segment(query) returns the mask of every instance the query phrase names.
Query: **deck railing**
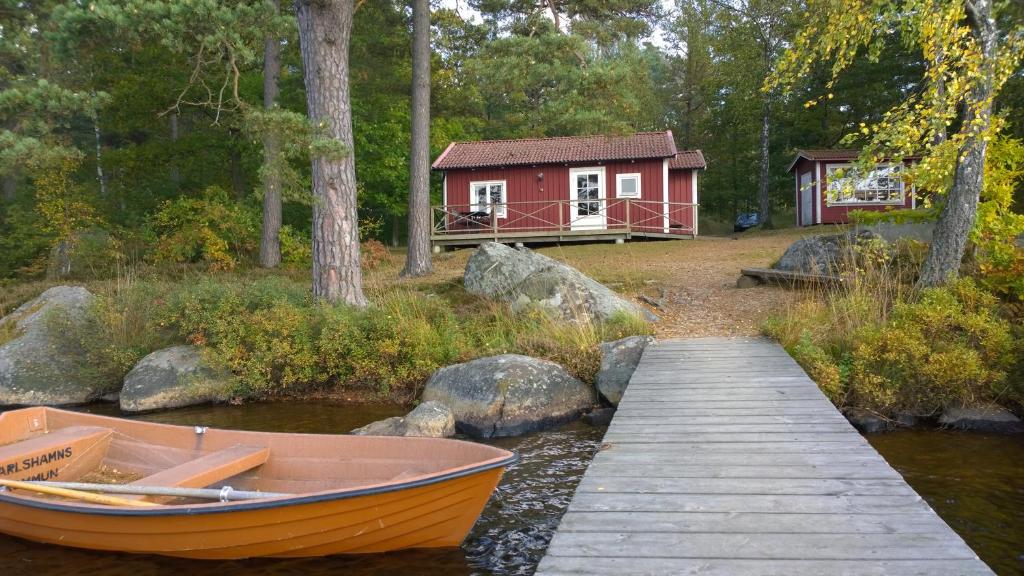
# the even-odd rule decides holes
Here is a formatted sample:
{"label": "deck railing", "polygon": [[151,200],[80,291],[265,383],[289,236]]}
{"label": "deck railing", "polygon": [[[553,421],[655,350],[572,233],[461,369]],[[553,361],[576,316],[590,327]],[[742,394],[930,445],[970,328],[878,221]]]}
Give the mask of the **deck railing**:
{"label": "deck railing", "polygon": [[687,236],[696,234],[698,204],[622,198],[585,201],[563,200],[528,201],[493,204],[481,209],[466,204],[433,206],[433,233],[435,237],[463,235],[478,235],[494,237],[524,235],[564,235],[589,232],[632,233],[651,233]]}

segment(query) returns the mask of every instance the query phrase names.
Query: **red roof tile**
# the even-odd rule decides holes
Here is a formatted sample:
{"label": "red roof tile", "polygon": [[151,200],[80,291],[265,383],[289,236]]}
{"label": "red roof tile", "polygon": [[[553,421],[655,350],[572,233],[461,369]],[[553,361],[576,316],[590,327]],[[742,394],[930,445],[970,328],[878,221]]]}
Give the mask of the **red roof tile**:
{"label": "red roof tile", "polygon": [[[798,161],[802,158],[812,161],[836,161],[847,162],[855,160],[859,157],[860,150],[842,149],[812,149],[808,150],[798,150],[797,154],[792,163],[788,167],[787,172],[792,171]],[[904,160],[918,160],[922,157],[919,155],[904,156]]]}
{"label": "red roof tile", "polygon": [[684,169],[706,169],[706,163],[701,150],[685,150],[677,153],[675,157],[669,161],[669,170]]}
{"label": "red roof tile", "polygon": [[625,136],[583,136],[464,142],[453,142],[433,163],[432,168],[441,170],[450,169],[562,163],[593,162],[655,158],[675,158],[677,151],[671,131],[641,133]]}

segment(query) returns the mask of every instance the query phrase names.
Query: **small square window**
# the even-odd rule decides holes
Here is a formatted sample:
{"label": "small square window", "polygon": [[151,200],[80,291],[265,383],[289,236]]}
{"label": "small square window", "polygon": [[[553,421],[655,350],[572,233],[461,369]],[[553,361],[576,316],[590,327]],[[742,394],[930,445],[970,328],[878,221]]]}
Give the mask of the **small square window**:
{"label": "small square window", "polygon": [[617,175],[617,197],[624,198],[640,198],[640,173],[622,174]]}

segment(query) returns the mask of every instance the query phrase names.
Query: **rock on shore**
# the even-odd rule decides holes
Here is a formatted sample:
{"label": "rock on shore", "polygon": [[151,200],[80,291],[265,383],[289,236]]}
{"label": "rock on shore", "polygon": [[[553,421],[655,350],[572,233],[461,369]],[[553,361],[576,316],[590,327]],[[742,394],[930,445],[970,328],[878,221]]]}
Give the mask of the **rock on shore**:
{"label": "rock on shore", "polygon": [[453,411],[458,431],[479,438],[514,436],[543,429],[575,419],[582,413],[596,404],[597,398],[594,389],[573,377],[562,367],[552,362],[513,354],[506,354],[478,359],[440,369],[430,377],[421,400],[440,402]]}
{"label": "rock on shore", "polygon": [[602,321],[621,313],[632,314],[656,322],[657,316],[637,304],[623,298],[610,289],[567,265],[527,249],[514,249],[499,243],[489,242],[481,245],[468,260],[464,275],[464,285],[467,292],[493,299],[507,301],[516,311],[536,307],[569,321]]}
{"label": "rock on shore", "polygon": [[0,339],[5,333],[9,338],[6,342],[0,341],[0,404],[17,405],[60,405],[85,403],[96,399],[111,391],[111,385],[88,371],[88,359],[81,343],[79,331],[87,329],[90,307],[96,299],[86,288],[78,286],[56,286],[18,308],[14,312],[0,320]]}
{"label": "rock on shore", "polygon": [[146,356],[125,376],[124,385],[119,397],[120,409],[127,412],[137,412],[180,407],[229,400],[233,385],[233,381],[229,372],[212,365],[204,359],[200,347],[182,345],[156,351]]}
{"label": "rock on shore", "polygon": [[427,401],[421,403],[413,410],[403,417],[393,417],[371,423],[365,426],[355,429],[350,433],[359,435],[430,437],[441,438],[454,436],[456,429],[454,415],[445,405],[435,401]]}
{"label": "rock on shore", "polygon": [[617,406],[635,370],[646,347],[655,340],[651,336],[632,336],[618,340],[601,344],[602,359],[599,372],[596,379],[597,388],[603,398],[613,406]]}

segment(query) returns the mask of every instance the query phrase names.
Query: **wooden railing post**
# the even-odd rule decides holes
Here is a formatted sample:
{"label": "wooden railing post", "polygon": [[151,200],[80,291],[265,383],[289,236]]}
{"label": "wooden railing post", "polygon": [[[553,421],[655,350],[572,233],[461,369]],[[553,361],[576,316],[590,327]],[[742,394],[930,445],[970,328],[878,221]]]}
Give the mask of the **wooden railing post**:
{"label": "wooden railing post", "polygon": [[626,198],[625,201],[625,207],[626,215],[625,213],[626,232],[631,234],[631,199]]}
{"label": "wooden railing post", "polygon": [[491,204],[491,209],[490,213],[491,219],[491,225],[494,241],[497,242],[498,238],[497,211],[498,209],[496,204]]}

